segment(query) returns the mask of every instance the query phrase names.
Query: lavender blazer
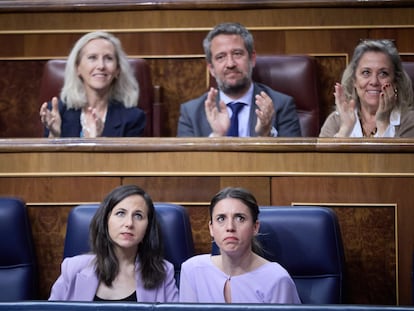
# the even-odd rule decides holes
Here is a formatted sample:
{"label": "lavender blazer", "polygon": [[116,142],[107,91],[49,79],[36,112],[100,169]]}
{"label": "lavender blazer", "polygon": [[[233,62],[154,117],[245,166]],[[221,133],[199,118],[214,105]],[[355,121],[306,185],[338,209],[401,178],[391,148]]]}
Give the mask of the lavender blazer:
{"label": "lavender blazer", "polygon": [[[93,262],[95,255],[89,254],[71,257],[63,260],[61,267],[61,274],[52,287],[49,300],[60,301],[93,301],[95,295],[98,287],[99,282],[96,275]],[[139,271],[140,265],[138,260],[136,266],[136,293],[138,302],[147,302],[151,303],[160,302],[178,302],[178,291],[174,277],[174,269],[172,264],[165,260],[166,272],[166,277],[162,284],[157,288],[151,290],[143,288],[141,278]]]}

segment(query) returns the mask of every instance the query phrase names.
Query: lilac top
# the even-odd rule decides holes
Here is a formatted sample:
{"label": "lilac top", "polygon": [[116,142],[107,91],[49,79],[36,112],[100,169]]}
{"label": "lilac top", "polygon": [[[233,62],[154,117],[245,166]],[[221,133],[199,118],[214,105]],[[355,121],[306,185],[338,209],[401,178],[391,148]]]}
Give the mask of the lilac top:
{"label": "lilac top", "polygon": [[[233,303],[270,303],[301,304],[294,282],[286,270],[276,262],[269,262],[252,271],[239,275],[230,277],[231,297]],[[226,280],[230,278],[217,267],[213,264],[210,254],[205,254],[192,257],[183,263],[181,269],[179,298],[180,302],[224,303],[224,287]]]}
{"label": "lilac top", "polygon": [[[61,274],[52,287],[49,300],[62,301],[93,301],[99,284],[98,278],[95,272],[95,267],[94,263],[95,255],[87,254],[67,258],[63,260],[61,267]],[[152,289],[145,289],[142,283],[140,273],[140,264],[137,259],[136,268],[136,294],[138,302],[178,302],[178,290],[175,283],[174,274],[174,266],[169,262],[164,260],[166,271],[166,278],[159,287]]]}

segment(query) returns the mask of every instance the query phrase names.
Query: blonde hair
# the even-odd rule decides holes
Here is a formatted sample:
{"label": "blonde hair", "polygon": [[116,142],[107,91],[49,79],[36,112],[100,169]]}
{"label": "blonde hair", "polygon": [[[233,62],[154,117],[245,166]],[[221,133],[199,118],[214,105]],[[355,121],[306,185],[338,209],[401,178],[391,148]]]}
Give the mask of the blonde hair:
{"label": "blonde hair", "polygon": [[109,91],[109,100],[114,100],[119,102],[128,108],[137,106],[139,95],[139,86],[128,60],[127,56],[123,50],[120,40],[113,35],[103,31],[97,31],[88,33],[81,37],[75,44],[68,57],[65,71],[64,84],[61,91],[60,97],[66,104],[69,109],[82,109],[87,103],[86,92],[82,81],[77,73],[77,67],[80,61],[80,54],[85,45],[92,40],[97,39],[105,39],[112,43],[115,49],[115,54],[119,71],[119,76],[113,80],[112,84]]}

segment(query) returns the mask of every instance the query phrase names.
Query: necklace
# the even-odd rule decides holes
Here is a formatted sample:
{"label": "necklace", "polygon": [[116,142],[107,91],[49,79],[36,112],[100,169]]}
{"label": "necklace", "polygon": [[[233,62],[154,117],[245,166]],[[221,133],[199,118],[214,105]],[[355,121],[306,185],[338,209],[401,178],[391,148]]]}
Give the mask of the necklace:
{"label": "necklace", "polygon": [[[368,137],[374,137],[377,132],[377,127],[376,127],[370,132]],[[364,137],[366,137],[365,134],[364,132]]]}
{"label": "necklace", "polygon": [[364,127],[364,125],[362,121],[362,119],[359,113],[358,112],[358,117],[361,125],[363,136],[364,137],[374,137],[377,132],[377,127],[375,126],[371,131],[367,131]]}

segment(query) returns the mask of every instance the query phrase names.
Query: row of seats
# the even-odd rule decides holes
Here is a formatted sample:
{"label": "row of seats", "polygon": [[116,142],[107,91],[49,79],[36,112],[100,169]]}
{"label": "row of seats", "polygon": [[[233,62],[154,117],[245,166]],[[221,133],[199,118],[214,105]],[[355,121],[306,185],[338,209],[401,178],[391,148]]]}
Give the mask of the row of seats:
{"label": "row of seats", "polygon": [[[263,55],[257,57],[255,67],[253,71],[253,80],[267,85],[276,90],[292,96],[295,101],[303,137],[318,137],[321,124],[319,107],[320,103],[317,62],[314,57],[307,55]],[[156,137],[163,136],[164,114],[160,100],[160,88],[152,83],[151,73],[149,64],[143,59],[128,59],[139,82],[141,91],[138,106],[144,110],[147,116],[147,123],[143,136]],[[39,104],[49,100],[54,96],[59,96],[63,83],[66,60],[62,59],[58,60],[48,60],[45,66],[41,82]],[[403,62],[403,67],[414,82],[414,62]],[[208,87],[217,85],[211,75]]]}
{"label": "row of seats", "polygon": [[[254,80],[268,85],[274,89],[292,96],[296,101],[297,109],[303,136],[312,137],[318,136],[320,127],[319,122],[319,98],[317,78],[317,70],[316,61],[313,57],[306,55],[273,55],[271,56],[261,56],[257,57],[256,65],[253,71],[253,78]],[[129,61],[134,71],[140,86],[140,95],[138,106],[145,111],[147,118],[147,123],[144,132],[144,136],[152,136],[156,137],[163,136],[163,130],[162,125],[164,124],[162,106],[160,102],[160,90],[158,86],[153,86],[149,64],[143,59],[130,59]],[[66,64],[66,59],[49,60],[45,65],[41,82],[39,104],[48,101],[54,96],[58,96],[62,87],[64,78],[64,71]],[[209,82],[211,86],[215,86],[215,82],[212,77]]]}
{"label": "row of seats", "polygon": [[[265,257],[269,260],[278,262],[288,270],[295,282],[303,304],[336,304],[345,302],[344,283],[344,256],[340,230],[336,216],[331,209],[313,206],[289,207],[261,206],[259,217],[261,224],[258,239],[263,245]],[[23,201],[13,198],[1,198],[0,203],[0,233],[3,238],[0,243],[0,301],[15,301],[36,299],[36,260],[26,206]],[[181,263],[195,254],[190,220],[185,208],[179,205],[168,203],[154,203],[165,243],[165,257],[174,265],[176,278],[178,285]],[[89,251],[88,238],[89,224],[98,207],[95,203],[94,205],[78,205],[69,212],[64,248],[64,257],[75,256]],[[216,252],[213,245],[212,252]]]}

